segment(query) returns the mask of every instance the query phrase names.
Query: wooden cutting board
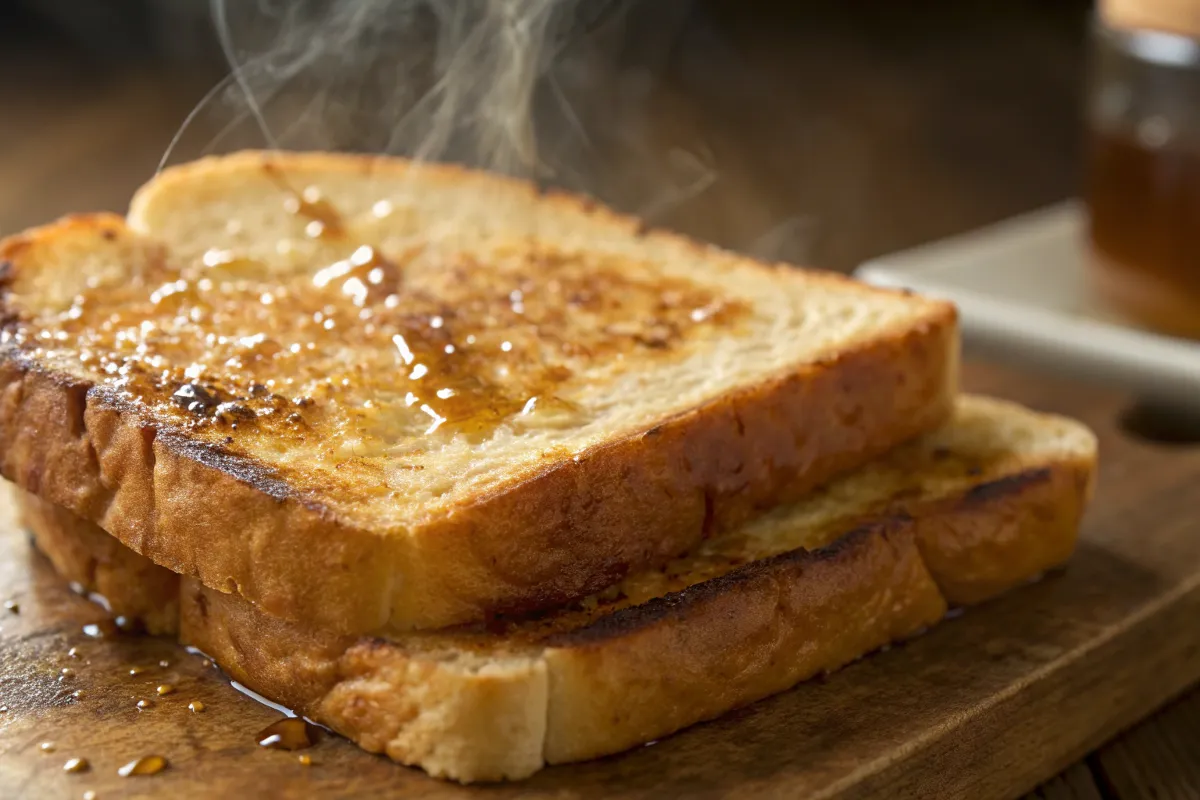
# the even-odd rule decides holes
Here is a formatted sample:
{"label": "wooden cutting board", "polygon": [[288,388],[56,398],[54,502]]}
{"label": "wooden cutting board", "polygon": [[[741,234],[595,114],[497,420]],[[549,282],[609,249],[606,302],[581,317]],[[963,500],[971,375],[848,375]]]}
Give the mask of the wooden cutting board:
{"label": "wooden cutting board", "polygon": [[[943,623],[912,643],[871,656],[833,675],[630,753],[582,765],[551,768],[522,784],[470,789],[433,780],[329,736],[308,751],[312,765],[301,765],[297,754],[259,749],[254,735],[280,715],[233,690],[216,670],[166,640],[87,637],[81,626],[104,618],[104,612],[64,588],[9,521],[0,525],[0,598],[16,604],[0,620],[0,797],[79,797],[93,789],[98,798],[156,796],[271,796],[544,797],[786,796],[791,797],[1009,797],[1027,791],[1200,679],[1200,447],[1153,445],[1125,436],[1115,422],[1126,403],[1116,395],[979,366],[968,370],[968,387],[1081,417],[1101,435],[1102,466],[1097,495],[1077,555],[1068,569]],[[166,757],[169,768],[152,777],[118,777],[119,766],[151,753]],[[86,757],[90,770],[66,774],[65,761]],[[159,698],[155,688],[165,683],[175,690]],[[187,710],[193,700],[205,704],[202,714]]]}

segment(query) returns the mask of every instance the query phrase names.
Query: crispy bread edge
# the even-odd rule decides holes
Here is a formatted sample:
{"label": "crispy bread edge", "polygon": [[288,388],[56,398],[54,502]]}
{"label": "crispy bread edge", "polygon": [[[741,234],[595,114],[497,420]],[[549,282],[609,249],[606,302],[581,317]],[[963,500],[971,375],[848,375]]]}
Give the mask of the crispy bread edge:
{"label": "crispy bread edge", "polygon": [[947,608],[984,601],[1066,562],[1073,551],[1095,468],[1094,458],[1079,456],[1032,467],[974,487],[959,495],[911,509],[911,515],[885,520],[857,530],[821,551],[788,553],[686,590],[697,594],[684,606],[662,598],[614,615],[590,627],[561,636],[545,652],[551,675],[546,757],[548,764],[576,761],[622,750],[777,692],[935,624]]}
{"label": "crispy bread edge", "polygon": [[[522,648],[495,656],[489,669],[467,666],[450,659],[423,659],[396,643],[327,634],[264,614],[245,602],[186,580],[182,595],[182,639],[214,657],[233,678],[334,728],[369,750],[459,781],[521,778],[546,764],[575,761],[621,751],[785,689],[816,674],[833,670],[883,645],[909,637],[942,618],[947,605],[980,601],[1062,563],[1070,555],[1093,479],[1094,455],[1081,454],[1034,465],[911,512],[865,525],[818,552],[796,551],[751,564],[714,581],[613,614],[586,628],[549,639],[539,655]],[[50,553],[56,566],[66,558],[87,558],[87,542],[105,534],[67,512],[28,513],[44,502],[21,495],[18,502],[38,546]],[[145,560],[131,551],[109,562],[112,570],[133,569]],[[63,546],[72,539],[86,546]]]}
{"label": "crispy bread edge", "polygon": [[102,529],[72,513],[37,496],[10,486],[8,490],[14,502],[18,520],[32,536],[36,546],[49,560],[60,577],[69,582],[77,592],[100,595],[113,614],[138,622],[152,635],[176,636],[179,630],[180,612],[180,577],[128,548]]}
{"label": "crispy bread edge", "polygon": [[[721,397],[638,434],[611,441],[507,486],[408,533],[363,531],[295,492],[260,465],[143,422],[134,410],[89,383],[46,370],[9,346],[0,350],[0,475],[104,527],[129,547],[180,574],[197,576],[206,586],[245,597],[274,615],[348,633],[367,633],[385,627],[426,628],[551,607],[588,595],[637,568],[661,563],[717,531],[735,526],[763,508],[786,502],[944,421],[950,413],[958,379],[957,316],[951,305],[921,300],[925,320],[818,363]],[[53,224],[0,242],[1,274],[10,276],[33,241],[56,235]],[[120,219],[97,214],[58,223],[112,231]],[[555,202],[583,203],[582,199],[558,197]]]}

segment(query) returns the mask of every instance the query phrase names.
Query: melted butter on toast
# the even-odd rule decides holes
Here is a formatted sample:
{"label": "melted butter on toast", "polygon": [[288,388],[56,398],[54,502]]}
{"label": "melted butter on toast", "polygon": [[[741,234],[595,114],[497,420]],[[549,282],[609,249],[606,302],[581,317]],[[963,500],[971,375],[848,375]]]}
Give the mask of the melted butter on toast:
{"label": "melted butter on toast", "polygon": [[314,189],[296,193],[281,184],[284,204],[297,218],[298,235],[316,239],[328,257],[285,268],[214,248],[195,263],[173,263],[168,257],[120,285],[99,286],[78,295],[68,309],[45,312],[10,328],[5,337],[45,358],[74,360],[89,376],[167,419],[230,447],[251,436],[280,450],[305,443],[321,447],[334,468],[338,462],[393,455],[418,456],[428,438],[458,435],[481,438],[518,417],[572,420],[572,404],[560,394],[571,381],[586,381],[592,364],[627,361],[642,370],[680,349],[697,331],[732,327],[749,309],[688,280],[660,275],[650,266],[614,256],[569,252],[536,242],[497,244],[485,251],[455,251],[417,240],[403,252],[385,252],[356,234]]}

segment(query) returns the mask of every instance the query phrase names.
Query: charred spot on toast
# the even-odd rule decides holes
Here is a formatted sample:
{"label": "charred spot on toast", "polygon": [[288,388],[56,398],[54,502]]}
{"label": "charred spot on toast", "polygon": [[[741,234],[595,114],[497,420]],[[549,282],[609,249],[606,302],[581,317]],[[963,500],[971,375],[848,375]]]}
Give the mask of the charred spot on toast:
{"label": "charred spot on toast", "polygon": [[826,547],[811,550],[799,548],[739,566],[726,573],[637,605],[620,608],[574,629],[553,631],[539,642],[547,647],[569,647],[595,644],[679,617],[690,608],[715,598],[740,591],[767,574],[785,567],[801,567],[806,564],[852,557],[868,538],[887,535],[889,530],[909,522],[907,515],[900,514],[864,523],[850,530]]}
{"label": "charred spot on toast", "polygon": [[239,456],[222,446],[197,441],[173,432],[158,433],[157,440],[175,453],[225,474],[236,480],[249,485],[266,495],[278,501],[297,500],[309,509],[327,515],[328,511],[322,504],[308,501],[287,482],[279,477],[276,472],[257,461]]}
{"label": "charred spot on toast", "polygon": [[1047,481],[1051,476],[1052,470],[1048,467],[1023,471],[974,486],[963,496],[962,504],[967,506],[991,502],[1009,496],[1017,495],[1033,486]]}
{"label": "charred spot on toast", "polygon": [[207,387],[197,382],[189,382],[183,384],[171,395],[171,399],[180,407],[197,416],[207,416],[213,408],[221,404],[218,391],[212,387]]}

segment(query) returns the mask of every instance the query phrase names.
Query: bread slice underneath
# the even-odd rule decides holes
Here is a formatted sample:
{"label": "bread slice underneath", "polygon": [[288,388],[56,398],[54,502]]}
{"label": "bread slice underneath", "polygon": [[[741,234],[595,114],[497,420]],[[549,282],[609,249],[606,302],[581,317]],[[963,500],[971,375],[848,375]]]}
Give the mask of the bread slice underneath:
{"label": "bread slice underneath", "polygon": [[[195,581],[144,580],[146,560],[116,544],[100,529],[27,494],[20,497],[25,523],[63,576],[105,591],[116,613],[145,614],[178,600],[180,639],[212,656],[233,679],[348,736],[368,750],[461,782],[522,778],[542,767],[621,751],[777,692],[938,623],[949,606],[980,602],[1065,561],[1072,551],[1095,468],[1096,444],[1089,430],[1076,423],[984,398],[962,398],[950,423],[827,487],[803,503],[777,511],[733,533],[714,538],[664,570],[638,574],[613,590],[540,618],[364,639],[329,634],[265,614],[241,598],[209,590]],[[160,631],[175,629],[160,613],[153,623]]]}
{"label": "bread slice underneath", "polygon": [[580,198],[540,193],[532,185],[457,168],[351,155],[242,153],[164,171],[140,191],[126,220],[109,214],[76,217],[0,241],[0,474],[95,523],[156,563],[247,599],[279,616],[349,633],[433,628],[562,605],[600,590],[642,567],[659,566],[717,531],[735,528],[765,508],[784,503],[944,421],[957,391],[957,323],[948,303],[872,288],[839,276],[763,264],[643,226]]}

